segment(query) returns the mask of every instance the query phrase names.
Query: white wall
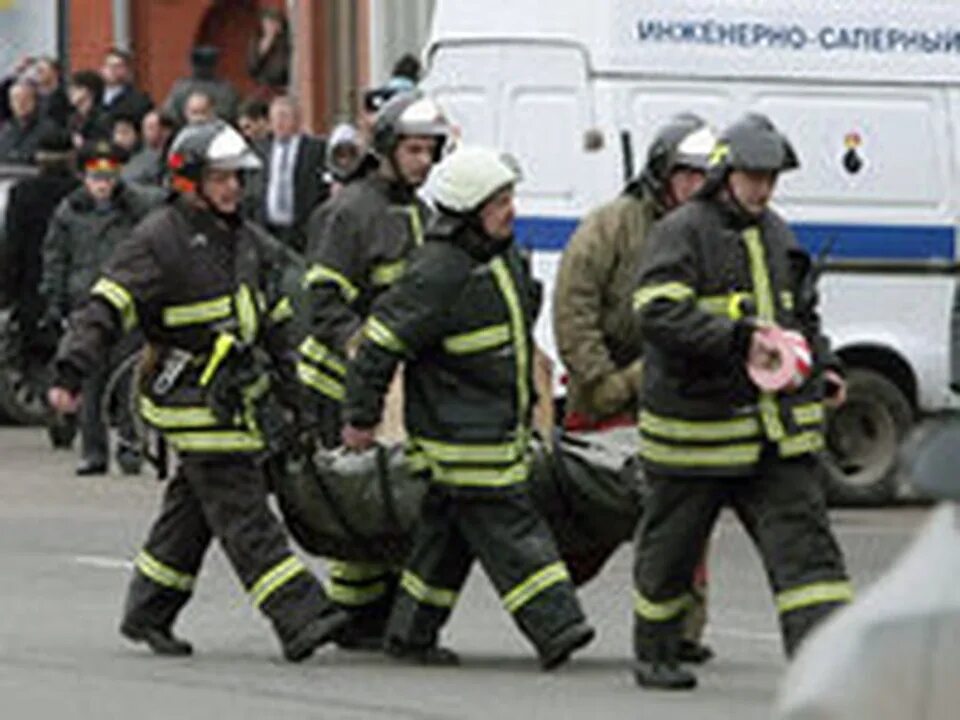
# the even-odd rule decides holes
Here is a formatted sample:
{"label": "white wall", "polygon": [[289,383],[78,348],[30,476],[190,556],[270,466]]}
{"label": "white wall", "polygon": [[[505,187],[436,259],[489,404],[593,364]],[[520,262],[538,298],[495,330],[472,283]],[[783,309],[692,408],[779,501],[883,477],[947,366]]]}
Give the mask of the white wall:
{"label": "white wall", "polygon": [[436,0],[370,0],[371,24],[370,33],[370,61],[371,85],[378,85],[389,78],[391,68],[396,59],[408,51],[419,57],[426,43]]}
{"label": "white wall", "polygon": [[56,56],[57,46],[57,0],[0,0],[0,74],[5,75],[11,68],[18,58],[24,55],[45,55]]}

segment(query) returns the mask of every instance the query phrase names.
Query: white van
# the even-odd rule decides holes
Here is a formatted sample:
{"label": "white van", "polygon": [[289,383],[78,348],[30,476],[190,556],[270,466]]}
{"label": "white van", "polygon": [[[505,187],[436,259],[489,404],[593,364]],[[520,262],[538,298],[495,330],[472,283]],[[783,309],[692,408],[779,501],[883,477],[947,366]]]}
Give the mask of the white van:
{"label": "white van", "polygon": [[[793,142],[801,158],[801,170],[783,177],[776,202],[804,246],[825,261],[821,289],[826,327],[850,370],[850,402],[830,420],[829,445],[842,472],[835,485],[841,499],[880,502],[896,495],[896,446],[918,417],[954,408],[958,399],[951,390],[952,319],[958,267],[956,230],[960,201],[957,173],[960,154],[960,16],[951,0],[886,0],[882,3],[847,0],[723,0],[553,0],[438,0],[426,55],[429,72],[424,86],[445,105],[470,141],[497,146],[518,156],[526,177],[519,189],[518,241],[534,251],[535,270],[550,292],[560,252],[583,213],[618,194],[626,176],[638,170],[651,135],[662,121],[680,111],[695,111],[720,128],[750,109],[768,114]],[[539,340],[555,355],[548,304],[538,327]]]}

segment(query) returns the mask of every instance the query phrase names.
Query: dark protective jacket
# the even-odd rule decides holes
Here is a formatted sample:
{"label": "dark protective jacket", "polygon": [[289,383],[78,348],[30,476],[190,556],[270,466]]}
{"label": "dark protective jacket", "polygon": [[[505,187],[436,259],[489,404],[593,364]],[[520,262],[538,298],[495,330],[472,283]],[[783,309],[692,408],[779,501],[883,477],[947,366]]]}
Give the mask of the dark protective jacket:
{"label": "dark protective jacket", "polygon": [[429,210],[410,188],[392,183],[375,173],[344,187],[337,196],[314,210],[308,225],[307,271],[304,282],[308,292],[307,310],[309,317],[310,336],[302,344],[298,375],[305,385],[334,400],[343,400],[344,359],[349,341],[360,331],[375,299],[402,275],[408,255],[423,242],[423,231]]}
{"label": "dark protective jacket", "polygon": [[647,235],[657,213],[653,201],[626,193],[594,210],[583,219],[563,253],[554,291],[553,318],[558,351],[568,373],[566,411],[584,415],[595,422],[620,413],[637,411],[640,375],[638,359],[643,351],[632,306],[638,266]]}
{"label": "dark protective jacket", "polygon": [[129,236],[133,229],[164,196],[159,190],[139,190],[120,182],[116,187],[108,209],[98,209],[93,198],[84,186],[78,187],[60,203],[48,226],[43,245],[43,269],[40,290],[48,312],[63,319],[84,299],[115,247]]}
{"label": "dark protective jacket", "polygon": [[[766,445],[784,458],[819,451],[823,445],[823,370],[838,365],[821,330],[809,256],[796,245],[795,238],[780,216],[768,209],[759,220],[750,219],[726,199],[696,199],[667,216],[651,230],[634,301],[645,343],[645,367],[640,421],[641,453],[649,470],[673,474],[736,475],[753,471]],[[746,374],[745,362],[753,328],[757,322],[774,322],[784,328],[802,331],[814,352],[814,376],[795,393],[760,393]]]}
{"label": "dark protective jacket", "polygon": [[147,422],[164,432],[171,445],[182,453],[208,454],[259,451],[266,446],[257,410],[259,400],[268,394],[274,369],[281,368],[288,345],[284,330],[291,311],[281,292],[281,276],[290,260],[289,253],[255,225],[238,221],[228,221],[174,199],[148,216],[116,250],[92,290],[90,299],[73,317],[56,362],[57,383],[76,389],[80,379],[102,363],[105,350],[125,332],[140,327],[149,345],[141,390],[140,411]]}
{"label": "dark protective jacket", "polygon": [[524,260],[511,242],[492,251],[491,242],[465,223],[443,216],[411,259],[410,267],[394,286],[378,299],[364,327],[364,338],[348,374],[345,419],[357,427],[374,427],[381,417],[383,399],[398,363],[404,361],[405,421],[414,453],[423,457],[436,481],[459,487],[499,487],[525,481],[527,474],[527,457],[532,397],[532,328],[539,306],[539,287],[530,276]]}

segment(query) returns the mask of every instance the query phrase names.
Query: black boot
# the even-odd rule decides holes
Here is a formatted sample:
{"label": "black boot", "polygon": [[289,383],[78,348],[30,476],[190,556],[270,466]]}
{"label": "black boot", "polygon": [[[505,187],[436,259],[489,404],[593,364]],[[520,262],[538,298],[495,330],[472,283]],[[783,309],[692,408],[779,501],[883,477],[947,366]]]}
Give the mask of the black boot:
{"label": "black boot", "polygon": [[169,628],[141,626],[125,622],[120,629],[121,634],[128,639],[137,643],[144,642],[156,655],[167,656],[189,656],[194,651],[190,643],[175,636]]}
{"label": "black boot", "polygon": [[710,646],[694,640],[684,639],[680,644],[677,653],[677,659],[682,663],[700,665],[707,663],[715,657],[715,653]]}
{"label": "black boot", "polygon": [[79,465],[75,468],[75,475],[80,476],[94,476],[105,475],[107,472],[107,464],[105,460],[87,459],[83,459]]}
{"label": "black boot", "polygon": [[635,678],[638,685],[649,688],[673,690],[691,690],[697,686],[697,677],[679,664],[679,649],[682,641],[678,638],[657,639],[657,640],[643,644],[638,647],[638,659],[635,666]]}
{"label": "black boot", "polygon": [[416,646],[406,645],[394,639],[389,639],[383,648],[387,656],[397,661],[426,666],[456,666],[460,664],[459,656],[452,650],[435,644],[423,646]]}
{"label": "black boot", "polygon": [[540,650],[540,662],[542,670],[549,671],[555,669],[566,663],[574,652],[590,643],[595,637],[595,630],[589,625],[582,621],[573,624],[561,631]]}
{"label": "black boot", "polygon": [[296,632],[289,637],[281,639],[284,658],[289,662],[298,663],[307,659],[319,648],[332,641],[338,630],[344,626],[349,620],[349,615],[337,609],[332,609],[326,613],[310,621]]}

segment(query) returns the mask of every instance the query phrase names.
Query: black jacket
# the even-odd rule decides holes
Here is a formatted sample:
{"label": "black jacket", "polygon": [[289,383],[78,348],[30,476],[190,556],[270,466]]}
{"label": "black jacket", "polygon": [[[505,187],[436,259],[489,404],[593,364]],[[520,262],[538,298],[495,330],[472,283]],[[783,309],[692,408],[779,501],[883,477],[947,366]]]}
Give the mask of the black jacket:
{"label": "black jacket", "polygon": [[162,198],[160,191],[153,189],[140,190],[120,182],[116,187],[108,209],[98,210],[88,190],[83,185],[77,188],[61,202],[50,221],[43,245],[43,270],[40,291],[46,302],[47,308],[55,317],[64,317],[84,299],[99,274],[104,263],[120,243],[128,238],[133,229]]}
{"label": "black jacket", "polygon": [[149,95],[141,91],[131,84],[127,84],[108,104],[105,100],[100,106],[107,117],[108,123],[112,123],[117,117],[126,117],[134,120],[139,131],[140,121],[153,107],[153,102]]}
{"label": "black jacket", "polygon": [[[777,213],[767,210],[758,221],[748,218],[726,200],[711,198],[691,201],[655,225],[648,240],[634,301],[645,342],[645,366],[641,416],[641,452],[648,466],[656,471],[689,474],[740,474],[752,470],[765,446],[773,446],[783,458],[816,451],[823,446],[823,370],[837,364],[821,331],[808,255],[797,246],[792,233]],[[795,393],[760,394],[746,374],[745,363],[753,328],[757,322],[774,322],[784,328],[800,330],[811,344],[815,364],[813,377]]]}
{"label": "black jacket", "polygon": [[379,421],[383,399],[398,363],[404,361],[405,421],[414,448],[424,454],[439,481],[461,486],[497,486],[523,481],[533,395],[532,374],[532,330],[539,306],[539,288],[530,276],[526,264],[512,243],[491,251],[490,241],[462,222],[443,217],[415,253],[405,274],[377,300],[365,325],[364,338],[347,376],[346,420],[359,427],[372,427]]}
{"label": "black jacket", "polygon": [[[150,214],[115,251],[85,305],[75,313],[55,363],[56,383],[69,388],[78,388],[80,379],[102,364],[107,349],[125,333],[139,326],[150,346],[142,381],[141,412],[145,420],[165,433],[171,443],[179,452],[206,454],[256,452],[264,447],[263,432],[252,407],[270,390],[271,375],[265,369],[263,350],[280,364],[287,350],[286,321],[289,316],[279,280],[290,257],[261,230],[250,223],[228,222],[176,199]],[[219,378],[246,374],[248,382],[227,385],[226,403],[217,404]],[[234,409],[225,416],[221,411],[225,405]]]}
{"label": "black jacket", "polygon": [[[303,134],[300,138],[294,162],[293,203],[293,228],[297,235],[297,249],[302,252],[305,246],[308,220],[313,210],[329,196],[329,187],[324,177],[324,167],[326,148],[324,139]],[[267,194],[269,190],[271,178],[271,161],[276,141],[272,139],[263,144],[263,167],[260,208],[260,223],[267,226]]]}
{"label": "black jacket", "polygon": [[34,164],[34,157],[40,141],[44,134],[55,127],[51,121],[35,114],[25,122],[11,118],[0,130],[0,162],[30,164]]}
{"label": "black jacket", "polygon": [[79,185],[79,178],[71,171],[65,169],[61,171],[42,171],[38,176],[19,181],[10,190],[5,218],[5,249],[3,261],[3,293],[9,301],[15,302],[22,313],[29,317],[28,324],[37,319],[42,312],[42,305],[39,294],[39,286],[42,274],[42,245],[51,218],[59,203]]}

